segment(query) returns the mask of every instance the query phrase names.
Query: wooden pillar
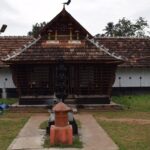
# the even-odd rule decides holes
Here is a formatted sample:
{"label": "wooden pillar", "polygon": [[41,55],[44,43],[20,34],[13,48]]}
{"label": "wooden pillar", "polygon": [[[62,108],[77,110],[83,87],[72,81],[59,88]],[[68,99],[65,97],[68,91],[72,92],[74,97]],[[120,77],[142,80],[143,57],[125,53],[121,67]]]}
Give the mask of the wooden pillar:
{"label": "wooden pillar", "polygon": [[72,37],[72,28],[70,28],[70,40],[71,42],[73,38]]}
{"label": "wooden pillar", "polygon": [[74,31],[76,32],[76,40],[79,40],[79,31],[78,30]]}
{"label": "wooden pillar", "polygon": [[79,65],[77,63],[76,69],[77,81],[76,80],[77,89],[76,87],[78,96],[80,93],[80,84],[79,81],[80,83],[79,77],[80,79],[79,74],[79,70],[80,72],[79,67]]}
{"label": "wooden pillar", "polygon": [[52,30],[49,30],[48,33],[48,40],[51,40],[51,36]]}
{"label": "wooden pillar", "polygon": [[55,31],[55,39],[57,42],[58,38],[58,33],[56,29]]}
{"label": "wooden pillar", "polygon": [[118,65],[113,64],[111,71],[111,77],[109,87],[109,89],[108,92],[110,96],[112,92],[112,87],[115,81],[116,74],[117,66]]}
{"label": "wooden pillar", "polygon": [[75,82],[74,93],[78,95],[78,89],[79,91],[78,83],[79,85],[78,76],[78,68],[76,63],[74,68],[75,70],[74,69],[75,75]]}

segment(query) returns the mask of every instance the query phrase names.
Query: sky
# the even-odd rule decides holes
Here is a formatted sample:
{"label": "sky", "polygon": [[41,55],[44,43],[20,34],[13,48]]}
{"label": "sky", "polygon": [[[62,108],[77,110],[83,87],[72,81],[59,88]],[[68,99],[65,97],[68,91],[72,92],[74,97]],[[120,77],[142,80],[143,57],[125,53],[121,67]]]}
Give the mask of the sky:
{"label": "sky", "polygon": [[[103,30],[108,22],[112,22],[116,23],[120,19],[124,17],[131,20],[136,21],[140,16],[146,19],[150,25],[150,0],[73,0],[69,6],[66,6],[66,10],[77,20],[93,35],[104,32]],[[4,24],[8,25],[6,32],[0,35],[21,35],[19,36],[26,35],[32,29],[32,25],[38,22],[39,23],[44,21],[49,22],[54,17],[61,11],[63,7],[62,3],[68,0],[0,0],[0,28]]]}

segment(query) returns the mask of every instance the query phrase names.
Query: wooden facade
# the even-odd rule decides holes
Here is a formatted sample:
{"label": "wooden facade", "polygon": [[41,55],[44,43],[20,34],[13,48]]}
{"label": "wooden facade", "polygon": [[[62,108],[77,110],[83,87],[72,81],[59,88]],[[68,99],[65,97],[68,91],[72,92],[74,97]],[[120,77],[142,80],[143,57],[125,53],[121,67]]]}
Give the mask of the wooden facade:
{"label": "wooden facade", "polygon": [[[67,92],[69,96],[68,97],[72,99],[89,98],[100,98],[102,98],[95,102],[94,101],[94,99],[91,103],[109,103],[110,99],[111,91],[115,78],[115,71],[117,66],[112,64],[110,69],[110,65],[104,64],[66,64],[67,68]],[[48,100],[53,98],[55,93],[56,71],[56,65],[45,64],[40,65],[36,65],[30,64],[32,65],[20,65],[12,66],[13,74],[13,78],[14,82],[18,89],[18,92],[20,96],[21,97],[19,98],[24,100],[19,102],[22,104],[26,104],[26,101],[35,104],[42,104],[46,102]],[[88,100],[85,100],[85,103],[90,103]],[[78,103],[84,103],[82,102],[84,101],[80,102]],[[35,100],[39,100],[38,102]],[[43,99],[43,101],[40,100]]]}
{"label": "wooden facade", "polygon": [[111,54],[109,51],[102,46],[98,47],[96,42],[95,45],[87,39],[87,37],[91,39],[92,35],[81,26],[64,8],[55,18],[44,27],[40,33],[40,36],[34,41],[18,52],[14,52],[5,59],[5,63],[9,64],[11,66],[13,77],[14,82],[18,90],[19,95],[20,99],[20,104],[44,104],[49,101],[55,99],[56,73],[57,63],[60,58],[64,60],[64,64],[67,69],[66,75],[67,77],[67,89],[68,99],[72,99],[72,103],[83,104],[106,104],[110,103],[111,94],[112,86],[115,80],[115,73],[118,65],[122,63],[123,61],[120,57],[116,57],[114,53]]}

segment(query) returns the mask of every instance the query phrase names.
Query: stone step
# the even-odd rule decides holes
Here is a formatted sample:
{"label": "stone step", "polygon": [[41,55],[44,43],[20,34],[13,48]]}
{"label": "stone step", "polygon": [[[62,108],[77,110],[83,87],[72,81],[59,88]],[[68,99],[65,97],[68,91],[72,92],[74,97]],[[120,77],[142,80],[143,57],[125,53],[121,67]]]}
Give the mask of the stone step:
{"label": "stone step", "polygon": [[86,111],[84,110],[93,111],[119,111],[124,109],[125,108],[121,105],[112,103],[110,104],[89,104],[77,105],[77,109],[81,111]]}
{"label": "stone step", "polygon": [[33,105],[35,106],[31,105],[18,105],[14,106],[10,106],[9,111],[11,112],[15,112],[13,113],[17,112],[21,112],[34,113],[47,113],[48,111],[48,107],[44,105],[38,106],[40,105]]}

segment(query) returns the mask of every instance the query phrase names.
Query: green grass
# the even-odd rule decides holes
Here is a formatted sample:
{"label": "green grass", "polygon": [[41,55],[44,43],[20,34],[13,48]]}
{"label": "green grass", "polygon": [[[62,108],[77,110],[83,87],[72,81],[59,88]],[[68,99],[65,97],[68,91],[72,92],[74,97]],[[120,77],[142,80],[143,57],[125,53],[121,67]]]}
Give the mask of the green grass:
{"label": "green grass", "polygon": [[41,123],[39,128],[42,129],[46,129],[46,128],[48,125],[48,121],[48,120]]}
{"label": "green grass", "polygon": [[0,99],[0,105],[2,103],[9,104],[9,105],[13,104],[17,102],[17,99],[11,98],[9,99]]}
{"label": "green grass", "polygon": [[96,117],[100,117],[113,118],[117,118],[115,119],[120,118],[126,118],[141,119],[150,119],[150,112],[143,112],[139,111],[141,112],[129,110],[124,110],[122,111],[115,111],[101,112],[96,112],[92,114]]}
{"label": "green grass", "polygon": [[115,103],[121,104],[125,106],[125,108],[133,111],[141,111],[150,112],[150,95],[148,94],[144,95],[137,95],[121,96],[113,96],[112,99]]}
{"label": "green grass", "polygon": [[112,111],[104,112],[98,112],[92,113],[96,116],[101,116],[109,118],[126,118],[143,119],[150,119],[150,95],[131,95],[129,96],[113,96],[112,98],[114,102],[119,104],[124,105],[125,109],[122,111],[116,111],[110,112]]}
{"label": "green grass", "polygon": [[81,142],[79,137],[77,136],[75,136],[73,140],[73,144],[71,145],[66,145],[60,144],[54,145],[50,145],[50,141],[49,136],[45,136],[45,139],[43,147],[46,148],[54,147],[57,148],[83,148],[83,143]]}
{"label": "green grass", "polygon": [[13,140],[17,135],[18,134],[20,130],[24,125],[27,121],[30,115],[29,114],[13,113],[6,112],[1,116],[0,117],[0,149],[2,150],[6,150]]}
{"label": "green grass", "polygon": [[78,128],[82,128],[82,124],[81,123],[77,118],[76,121]]}
{"label": "green grass", "polygon": [[103,127],[112,138],[118,146],[119,146],[120,150],[150,150],[150,125],[142,125],[132,124],[117,122],[110,122],[102,121],[98,120],[99,124]]}
{"label": "green grass", "polygon": [[125,106],[125,110],[121,111],[111,112],[97,112],[93,113],[94,116],[98,122],[112,138],[116,143],[119,146],[120,150],[150,150],[150,124],[138,124],[135,122],[127,122],[111,121],[109,120],[105,121],[101,118],[105,117],[109,119],[129,118],[130,119],[145,119],[150,120],[150,95],[146,94],[148,95],[140,95],[120,96],[113,96],[113,101],[119,104],[121,104]]}

